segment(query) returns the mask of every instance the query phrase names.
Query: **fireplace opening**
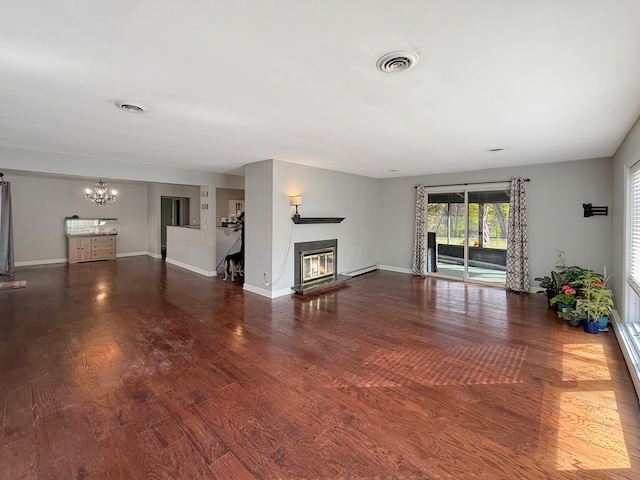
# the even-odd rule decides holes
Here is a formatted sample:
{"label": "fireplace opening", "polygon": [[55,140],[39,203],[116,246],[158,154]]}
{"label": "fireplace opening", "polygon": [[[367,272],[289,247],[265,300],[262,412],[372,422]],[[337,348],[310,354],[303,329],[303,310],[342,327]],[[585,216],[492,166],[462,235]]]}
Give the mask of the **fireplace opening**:
{"label": "fireplace opening", "polygon": [[295,260],[294,275],[295,282],[294,289],[304,289],[335,280],[337,273],[337,239],[326,240],[296,243],[294,246],[294,256]]}
{"label": "fireplace opening", "polygon": [[300,258],[301,264],[301,283],[304,284],[315,281],[334,276],[334,267],[335,249],[333,248],[328,249],[305,251],[301,252]]}

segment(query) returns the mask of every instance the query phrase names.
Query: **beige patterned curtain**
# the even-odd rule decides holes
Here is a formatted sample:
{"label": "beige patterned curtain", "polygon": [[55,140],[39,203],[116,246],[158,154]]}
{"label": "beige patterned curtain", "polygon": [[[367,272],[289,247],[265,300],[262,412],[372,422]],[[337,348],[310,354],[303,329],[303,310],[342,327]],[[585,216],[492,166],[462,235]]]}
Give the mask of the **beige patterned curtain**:
{"label": "beige patterned curtain", "polygon": [[412,267],[412,271],[414,275],[427,276],[427,265],[426,256],[427,252],[426,245],[426,226],[425,189],[424,185],[417,185],[416,190],[415,227],[414,240],[414,247]]}
{"label": "beige patterned curtain", "polygon": [[508,223],[508,235],[506,265],[506,288],[513,291],[520,292],[528,292],[530,287],[529,278],[528,245],[527,221],[525,191],[525,184],[526,180],[523,178],[517,178],[511,180],[510,193],[510,203]]}

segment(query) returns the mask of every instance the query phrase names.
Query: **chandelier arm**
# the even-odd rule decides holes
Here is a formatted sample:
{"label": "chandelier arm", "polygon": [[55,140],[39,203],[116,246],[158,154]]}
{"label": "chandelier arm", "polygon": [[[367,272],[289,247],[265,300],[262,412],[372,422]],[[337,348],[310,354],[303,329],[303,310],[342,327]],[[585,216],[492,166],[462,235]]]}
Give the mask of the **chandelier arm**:
{"label": "chandelier arm", "polygon": [[107,206],[116,201],[116,192],[112,190],[110,193],[107,188],[107,184],[103,182],[102,178],[100,178],[99,182],[95,184],[94,192],[88,189],[86,191],[85,198],[92,203],[97,206]]}

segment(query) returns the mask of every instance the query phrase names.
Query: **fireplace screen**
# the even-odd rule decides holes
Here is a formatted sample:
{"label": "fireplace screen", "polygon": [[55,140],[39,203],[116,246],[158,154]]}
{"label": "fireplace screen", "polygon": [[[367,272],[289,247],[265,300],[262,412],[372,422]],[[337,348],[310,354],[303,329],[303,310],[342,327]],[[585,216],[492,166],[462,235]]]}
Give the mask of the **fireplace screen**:
{"label": "fireplace screen", "polygon": [[303,284],[334,276],[334,264],[335,248],[330,248],[328,249],[305,251],[301,252],[300,259],[301,283]]}
{"label": "fireplace screen", "polygon": [[294,243],[294,277],[295,283],[292,288],[297,291],[303,291],[309,287],[312,288],[325,283],[330,282],[337,277],[338,267],[338,246],[337,239],[326,239],[313,241]]}

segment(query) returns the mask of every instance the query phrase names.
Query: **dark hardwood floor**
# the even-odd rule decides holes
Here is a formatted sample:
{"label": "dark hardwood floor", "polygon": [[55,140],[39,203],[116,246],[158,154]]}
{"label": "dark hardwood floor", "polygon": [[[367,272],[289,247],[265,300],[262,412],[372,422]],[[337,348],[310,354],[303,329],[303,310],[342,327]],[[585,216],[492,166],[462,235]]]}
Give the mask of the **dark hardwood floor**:
{"label": "dark hardwood floor", "polygon": [[271,300],[243,291],[240,285],[198,275],[147,257],[135,257],[106,262],[18,268],[15,279],[27,281],[27,289],[0,291],[0,403],[2,415],[0,477],[6,479],[400,479],[640,479],[640,407],[613,332],[591,335],[565,325],[547,307],[545,297],[381,271],[351,279],[345,288],[315,297],[287,297]]}

